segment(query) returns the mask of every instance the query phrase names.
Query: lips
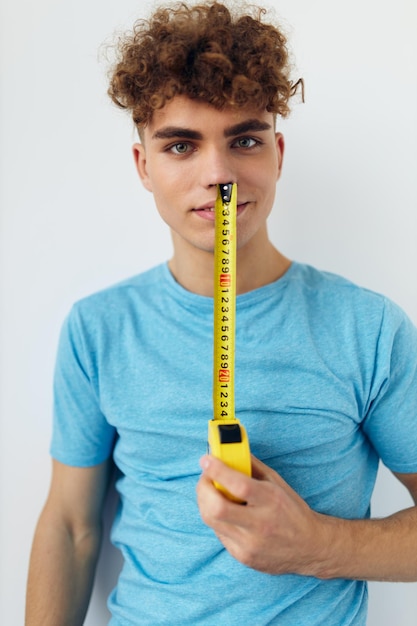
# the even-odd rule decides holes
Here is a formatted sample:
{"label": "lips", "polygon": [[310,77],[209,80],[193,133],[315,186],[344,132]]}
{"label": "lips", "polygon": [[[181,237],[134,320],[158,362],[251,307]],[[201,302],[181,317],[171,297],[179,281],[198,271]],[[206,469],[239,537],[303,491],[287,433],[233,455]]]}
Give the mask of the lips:
{"label": "lips", "polygon": [[[208,216],[206,217],[212,216],[214,219],[214,214],[215,210],[214,205],[210,203],[201,206],[197,208],[192,209],[192,211],[199,214],[203,216]],[[247,203],[238,203],[237,206],[237,214],[241,213],[244,208],[246,207]]]}
{"label": "lips", "polygon": [[195,211],[209,211],[213,212],[214,210],[214,204],[213,202],[209,202],[205,204],[193,209]]}

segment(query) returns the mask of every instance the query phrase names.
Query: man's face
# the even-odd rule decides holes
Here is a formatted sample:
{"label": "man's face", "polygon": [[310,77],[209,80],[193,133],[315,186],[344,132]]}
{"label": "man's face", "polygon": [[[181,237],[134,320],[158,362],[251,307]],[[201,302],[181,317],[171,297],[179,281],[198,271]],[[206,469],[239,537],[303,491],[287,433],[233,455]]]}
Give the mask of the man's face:
{"label": "man's face", "polygon": [[152,121],[143,131],[143,143],[134,145],[134,155],[139,174],[146,189],[153,193],[158,211],[163,219],[171,227],[175,252],[199,251],[212,252],[214,247],[214,205],[217,193],[217,185],[221,183],[237,183],[238,195],[237,222],[238,236],[237,249],[243,252],[249,241],[256,246],[265,246],[266,220],[271,210],[275,195],[276,183],[280,175],[284,145],[282,135],[274,132],[274,114],[249,108],[218,110],[207,104],[178,95],[163,108],[155,112]]}

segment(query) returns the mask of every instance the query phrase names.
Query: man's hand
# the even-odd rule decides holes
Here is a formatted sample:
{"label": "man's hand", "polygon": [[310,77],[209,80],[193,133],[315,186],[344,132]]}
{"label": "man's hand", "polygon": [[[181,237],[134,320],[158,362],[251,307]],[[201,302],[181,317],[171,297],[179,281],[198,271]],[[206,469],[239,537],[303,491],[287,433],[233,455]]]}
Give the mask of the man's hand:
{"label": "man's hand", "polygon": [[[240,562],[254,569],[272,574],[293,573],[321,578],[339,578],[386,581],[417,581],[417,505],[413,506],[382,519],[363,519],[347,520],[314,512],[278,474],[252,456],[252,477],[236,472],[214,457],[204,456],[201,460],[203,471],[197,487],[198,503],[203,521],[212,528],[229,553]],[[417,504],[417,474],[396,474],[398,478],[407,488]],[[231,493],[247,503],[246,507],[228,500],[213,486],[213,481],[220,483]]]}
{"label": "man's hand", "polygon": [[[309,575],[318,575],[326,559],[326,549],[330,539],[327,535],[328,528],[324,516],[315,513],[277,473],[252,456],[252,478],[230,468],[214,457],[205,456],[200,460],[203,473],[197,487],[198,504],[203,521],[212,528],[229,553],[240,562],[254,569],[273,574],[294,573]],[[230,501],[214,487],[213,481],[220,483],[231,493],[247,503],[245,506]]]}

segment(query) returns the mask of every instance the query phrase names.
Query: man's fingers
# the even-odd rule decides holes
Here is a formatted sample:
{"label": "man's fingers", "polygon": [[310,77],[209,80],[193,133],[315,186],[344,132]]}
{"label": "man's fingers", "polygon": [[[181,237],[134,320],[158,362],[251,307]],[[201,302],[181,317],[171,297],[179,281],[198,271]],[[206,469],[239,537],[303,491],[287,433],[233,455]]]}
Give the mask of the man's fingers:
{"label": "man's fingers", "polygon": [[201,458],[200,464],[203,470],[205,477],[211,481],[220,485],[225,488],[227,492],[239,500],[245,502],[247,501],[251,491],[251,480],[249,476],[231,468],[213,456],[207,455]]}
{"label": "man's fingers", "polygon": [[283,478],[274,470],[259,460],[259,459],[252,455],[251,457],[252,465],[252,477],[259,481],[266,481],[274,484],[278,486],[282,489],[287,493],[293,493],[293,490]]}
{"label": "man's fingers", "polygon": [[271,480],[272,474],[275,474],[271,468],[266,465],[253,455],[251,455],[252,473],[252,477],[258,480]]}
{"label": "man's fingers", "polygon": [[207,455],[201,458],[200,464],[206,477],[213,483],[217,483],[223,487],[236,498],[242,502],[252,505],[261,504],[264,496],[263,490],[260,483],[272,482],[274,472],[254,457],[252,457],[252,463],[253,477],[248,476],[227,466],[221,460],[209,455]]}

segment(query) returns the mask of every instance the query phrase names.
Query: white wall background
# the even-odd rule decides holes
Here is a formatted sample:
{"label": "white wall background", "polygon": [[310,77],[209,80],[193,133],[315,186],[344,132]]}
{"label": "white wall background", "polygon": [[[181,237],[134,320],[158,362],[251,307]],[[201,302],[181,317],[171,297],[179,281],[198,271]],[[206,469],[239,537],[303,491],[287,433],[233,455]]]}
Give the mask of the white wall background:
{"label": "white wall background", "polygon": [[[137,0],[2,0],[0,7],[1,110],[0,119],[1,280],[0,589],[0,623],[10,626],[23,624],[25,581],[34,525],[47,492],[50,467],[48,452],[51,423],[51,380],[57,337],[62,320],[74,300],[169,257],[171,239],[155,212],[150,195],[143,191],[135,175],[129,148],[134,138],[130,121],[107,101],[104,67],[98,63],[98,46],[117,28],[128,26],[143,13],[144,3]],[[306,81],[306,105],[297,105],[290,120],[282,125],[287,143],[284,175],[279,185],[277,204],[270,228],[273,239],[286,255],[339,273],[395,299],[417,323],[417,10],[415,0],[354,0],[342,3],[329,0],[274,0],[290,36],[297,65],[294,78],[303,75]],[[417,584],[371,584],[369,626],[414,626],[417,622]],[[374,514],[383,515],[410,504],[406,491],[382,470],[374,498]],[[113,555],[106,545],[87,624],[100,626],[106,622],[104,596],[113,579]]]}

